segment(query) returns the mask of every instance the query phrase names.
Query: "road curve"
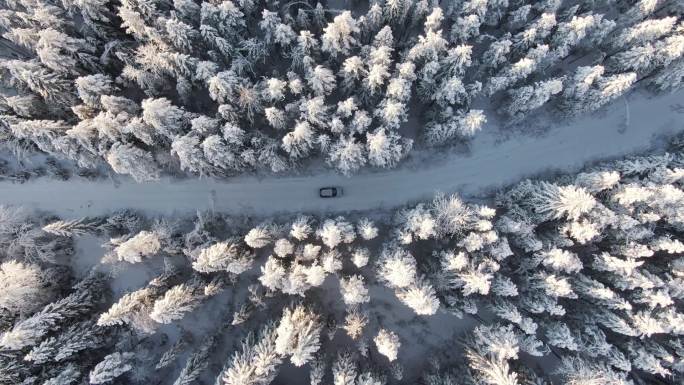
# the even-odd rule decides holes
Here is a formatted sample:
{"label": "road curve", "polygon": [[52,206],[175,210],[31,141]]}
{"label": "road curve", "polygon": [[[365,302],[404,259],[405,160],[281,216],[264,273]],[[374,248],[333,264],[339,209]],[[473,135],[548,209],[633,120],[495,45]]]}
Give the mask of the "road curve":
{"label": "road curve", "polygon": [[[281,212],[336,212],[392,207],[413,201],[430,198],[438,191],[474,195],[483,189],[504,185],[549,169],[576,169],[586,162],[647,150],[660,135],[681,131],[684,127],[684,117],[677,107],[684,106],[684,92],[650,98],[637,94],[632,94],[628,103],[617,100],[604,116],[579,119],[565,125],[557,124],[543,137],[518,136],[498,144],[494,137],[484,132],[475,139],[469,155],[451,155],[429,167],[407,168],[347,177],[329,174],[300,177],[276,177],[260,180],[253,177],[239,177],[224,183],[207,179],[177,180],[168,179],[153,183],[137,184],[126,178],[116,187],[112,182],[56,181],[43,178],[22,184],[0,183],[0,204],[22,205],[50,211],[69,217],[100,214],[114,209],[129,208],[161,213],[182,213],[205,209],[213,209],[224,212],[244,212],[258,214],[271,214]],[[327,185],[342,186],[344,197],[323,200],[317,196],[318,188]],[[625,129],[625,116],[630,122]]]}

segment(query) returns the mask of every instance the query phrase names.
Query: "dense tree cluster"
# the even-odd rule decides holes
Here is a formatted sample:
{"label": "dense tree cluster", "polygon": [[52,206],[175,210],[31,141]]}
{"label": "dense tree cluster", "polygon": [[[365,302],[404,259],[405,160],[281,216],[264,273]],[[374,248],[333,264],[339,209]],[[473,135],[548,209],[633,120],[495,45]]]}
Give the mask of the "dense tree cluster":
{"label": "dense tree cluster", "polygon": [[283,172],[310,158],[320,159],[346,175],[364,167],[395,167],[411,150],[415,140],[433,145],[474,136],[496,109],[513,123],[545,105],[566,117],[592,111],[626,93],[638,80],[659,92],[683,86],[684,27],[676,0],[535,1],[517,0],[439,2],[435,0],[391,0],[354,4],[347,10],[333,9],[324,2],[255,0],[193,1],[7,1],[0,2],[1,59],[0,138],[15,150],[31,147],[90,168],[106,162],[114,171],[141,181],[156,180],[164,173],[183,172],[221,177],[254,171]]}
{"label": "dense tree cluster", "polygon": [[130,370],[138,361],[136,348],[131,345],[131,351],[117,352],[117,347],[127,347],[132,341],[122,328],[106,327],[98,322],[99,315],[111,305],[111,296],[107,274],[100,273],[96,268],[75,274],[71,267],[75,256],[73,237],[91,234],[118,236],[129,233],[140,225],[139,217],[124,212],[106,217],[64,221],[19,208],[0,206],[0,242],[2,249],[0,256],[0,352],[0,384],[46,384],[53,385],[76,384],[89,379],[90,383],[106,383]]}
{"label": "dense tree cluster", "polygon": [[[684,154],[676,147],[672,153],[629,158],[593,166],[578,174],[561,176],[552,181],[525,180],[495,195],[495,208],[468,203],[454,195],[437,195],[433,200],[399,209],[392,218],[294,216],[288,221],[255,222],[247,218],[201,213],[195,219],[149,219],[127,210],[103,217],[64,221],[4,206],[0,212],[0,241],[10,253],[1,255],[0,333],[0,384],[147,383],[154,374],[168,383],[189,384],[203,376],[214,376],[219,384],[270,384],[286,365],[309,372],[310,384],[383,384],[408,380],[426,384],[543,384],[555,379],[568,384],[606,384],[679,383],[683,373],[682,319],[684,235]],[[164,265],[146,285],[118,289],[110,300],[105,275],[92,271],[70,282],[67,272],[75,238],[87,236],[105,238],[105,255],[94,270],[107,271],[113,280],[137,269],[148,271],[156,261]],[[434,361],[422,375],[402,372],[416,340],[414,327],[435,317],[449,317],[448,329],[461,336],[455,349]],[[161,340],[165,332],[190,317],[196,324],[219,298],[229,298],[226,319],[206,319],[204,329],[190,327],[172,341]],[[412,317],[396,323],[393,317],[407,311]],[[421,333],[419,342],[430,343]],[[448,334],[437,338],[451,342]]]}

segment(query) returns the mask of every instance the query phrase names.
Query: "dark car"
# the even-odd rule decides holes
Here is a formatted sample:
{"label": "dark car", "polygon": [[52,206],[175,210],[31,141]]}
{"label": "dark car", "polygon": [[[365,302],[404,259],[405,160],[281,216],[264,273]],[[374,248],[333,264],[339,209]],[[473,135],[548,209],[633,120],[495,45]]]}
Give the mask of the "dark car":
{"label": "dark car", "polygon": [[330,198],[337,197],[342,195],[342,189],[337,187],[324,187],[319,189],[319,196],[322,198]]}

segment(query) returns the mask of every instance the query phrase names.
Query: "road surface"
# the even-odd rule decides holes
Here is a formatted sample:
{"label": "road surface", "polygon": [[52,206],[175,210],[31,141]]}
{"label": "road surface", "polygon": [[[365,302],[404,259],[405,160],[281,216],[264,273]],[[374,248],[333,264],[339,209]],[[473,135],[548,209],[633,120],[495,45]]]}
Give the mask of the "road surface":
{"label": "road surface", "polygon": [[[418,200],[429,199],[437,192],[458,192],[467,196],[473,196],[486,189],[511,183],[523,177],[554,169],[574,171],[589,161],[644,151],[653,146],[656,138],[684,129],[683,116],[684,92],[651,98],[634,93],[629,100],[629,120],[625,119],[625,103],[616,100],[604,116],[579,119],[567,124],[557,124],[543,137],[517,136],[501,143],[495,143],[495,137],[482,132],[474,141],[469,155],[454,154],[427,167],[412,169],[406,168],[346,177],[332,174],[297,177],[275,177],[262,180],[251,177],[239,177],[226,182],[219,182],[207,179],[178,180],[168,179],[153,183],[137,184],[126,178],[116,187],[112,182],[56,181],[43,178],[23,184],[0,183],[0,203],[26,206],[47,210],[69,217],[101,214],[114,209],[129,208],[159,213],[183,213],[207,209],[233,213],[238,212],[262,215],[284,212],[339,212],[393,207]],[[318,198],[318,189],[323,186],[342,186],[345,196],[332,199]]]}

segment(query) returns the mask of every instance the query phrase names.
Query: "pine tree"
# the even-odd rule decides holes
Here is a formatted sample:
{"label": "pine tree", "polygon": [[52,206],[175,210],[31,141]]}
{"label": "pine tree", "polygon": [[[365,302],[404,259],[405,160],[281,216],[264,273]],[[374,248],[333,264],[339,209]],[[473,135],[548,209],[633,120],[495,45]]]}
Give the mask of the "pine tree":
{"label": "pine tree", "polygon": [[207,273],[221,271],[226,271],[235,274],[240,274],[251,268],[253,261],[253,254],[238,243],[229,240],[225,242],[220,242],[200,250],[198,258],[194,261],[192,265],[195,270],[203,273]]}
{"label": "pine tree", "polygon": [[229,385],[267,385],[275,378],[278,368],[282,361],[281,357],[276,351],[276,330],[273,324],[268,324],[261,329],[258,337],[255,339],[254,335],[250,334],[242,343],[241,350],[235,353],[219,376],[219,380],[222,384]]}
{"label": "pine tree", "polygon": [[649,80],[649,84],[655,89],[662,92],[666,91],[673,92],[684,86],[684,60],[681,59],[670,66],[659,71],[653,78]]}
{"label": "pine tree", "polygon": [[205,157],[199,138],[195,135],[189,134],[182,136],[175,136],[171,144],[171,153],[177,157],[180,163],[181,170],[185,170],[200,175],[210,175],[214,172],[208,160]]}
{"label": "pine tree", "polygon": [[426,128],[425,136],[428,143],[432,145],[442,144],[454,138],[460,137],[465,138],[472,137],[480,130],[487,120],[482,110],[471,110],[465,113],[460,111],[454,114],[452,110],[448,110],[450,114],[447,121],[440,123],[434,122],[430,122]]}
{"label": "pine tree", "polygon": [[289,356],[292,363],[296,366],[301,366],[312,360],[313,356],[320,348],[320,338],[321,326],[318,315],[308,310],[304,306],[300,305],[292,309],[286,308],[276,330],[275,351],[282,356]]}
{"label": "pine tree", "polygon": [[559,186],[544,182],[542,182],[535,186],[535,190],[530,199],[530,204],[537,207],[536,212],[545,219],[557,219],[566,216],[571,219],[576,219],[581,215],[589,211],[596,205],[596,201],[585,189],[572,186]]}
{"label": "pine tree", "polygon": [[631,7],[627,10],[623,17],[624,17],[625,22],[633,22],[638,21],[647,17],[653,13],[657,8],[659,0],[639,0]]}
{"label": "pine tree", "polygon": [[175,106],[166,98],[158,98],[156,99],[150,98],[142,101],[142,115],[143,121],[153,127],[158,133],[171,139],[178,135],[180,135],[186,130],[188,114],[180,108]]}
{"label": "pine tree", "polygon": [[155,366],[155,370],[158,370],[167,367],[171,365],[177,360],[179,355],[186,349],[188,345],[189,339],[186,334],[181,334],[177,341],[172,344],[170,348],[165,351],[161,356]]}
{"label": "pine tree", "polygon": [[322,96],[330,94],[336,87],[335,78],[333,72],[329,69],[320,65],[318,65],[309,72],[307,78],[308,84],[316,96]]}
{"label": "pine tree", "polygon": [[407,239],[401,243],[410,243],[413,239],[426,240],[435,237],[437,233],[437,224],[430,210],[422,204],[418,204],[416,207],[403,210],[399,212],[395,221],[399,223],[403,224],[403,230],[407,235]]}
{"label": "pine tree", "polygon": [[293,222],[291,226],[290,235],[296,239],[300,241],[306,240],[312,232],[312,228],[310,222],[310,218],[303,216],[298,216]]}
{"label": "pine tree", "polygon": [[167,324],[182,318],[200,304],[199,295],[195,293],[196,288],[189,284],[181,284],[171,288],[165,293],[163,297],[155,301],[150,316],[153,320],[163,324]]}
{"label": "pine tree", "polygon": [[42,230],[48,233],[64,237],[79,236],[98,231],[99,220],[85,217],[71,220],[58,220],[50,223],[42,227]]}
{"label": "pine tree", "polygon": [[553,270],[561,272],[570,273],[579,272],[584,266],[576,254],[562,249],[555,248],[548,251],[541,253],[542,263],[545,266]]}
{"label": "pine tree", "polygon": [[397,335],[393,332],[385,329],[381,329],[373,340],[377,348],[379,353],[387,357],[390,362],[396,360],[399,348],[400,348],[401,344]]}
{"label": "pine tree", "polygon": [[154,291],[152,288],[144,288],[139,290],[126,294],[110,307],[105,313],[101,314],[97,322],[98,326],[107,326],[118,325],[126,323],[132,323],[140,312],[144,312],[151,308],[153,299]]}
{"label": "pine tree", "polygon": [[343,327],[349,336],[353,339],[358,339],[363,333],[365,327],[368,323],[368,319],[366,315],[356,310],[351,310],[353,311],[348,312],[345,318],[345,323]]}
{"label": "pine tree", "polygon": [[109,77],[103,74],[94,74],[96,75],[83,76],[76,79],[75,83],[78,94],[82,101],[87,105],[91,107],[98,107],[101,105],[100,98],[104,95],[111,95],[114,91],[112,81]]}
{"label": "pine tree", "polygon": [[272,240],[271,230],[270,232],[269,226],[264,224],[252,229],[245,235],[244,240],[246,244],[250,247],[255,248],[262,248],[269,244]]}
{"label": "pine tree", "polygon": [[555,322],[547,326],[545,332],[545,336],[549,344],[556,347],[566,349],[572,351],[577,351],[579,347],[578,346],[572,333],[566,324],[559,322]]}
{"label": "pine tree", "polygon": [[73,293],[64,298],[47,305],[33,315],[18,322],[9,330],[0,335],[0,346],[9,349],[20,349],[38,344],[43,337],[52,331],[60,329],[67,321],[74,320],[90,312],[96,304],[95,298],[99,298],[102,294],[102,278],[98,276],[91,276],[80,282]]}
{"label": "pine tree", "polygon": [[276,255],[282,258],[286,258],[286,257],[294,252],[294,246],[288,239],[282,238],[277,240],[274,244],[273,250]]}
{"label": "pine tree", "polygon": [[193,383],[209,365],[209,360],[211,352],[215,344],[215,336],[208,336],[203,340],[201,344],[188,358],[184,366],[181,370],[173,385],[188,385]]}
{"label": "pine tree", "polygon": [[416,279],[416,262],[411,254],[404,250],[396,248],[384,248],[377,264],[377,275],[378,279],[384,282],[389,286],[395,288],[402,288],[407,287],[414,283]]}
{"label": "pine tree", "polygon": [[293,130],[287,133],[282,139],[282,149],[294,158],[302,158],[308,156],[314,147],[314,142],[316,133],[309,123],[305,121],[297,122]]}
{"label": "pine tree", "polygon": [[69,363],[60,370],[59,374],[45,381],[42,385],[70,385],[76,383],[80,378],[82,374],[78,369],[77,365],[73,363]]}
{"label": "pine tree", "polygon": [[148,231],[142,231],[129,239],[119,244],[114,251],[117,257],[121,261],[125,261],[131,263],[140,263],[143,259],[151,256],[159,252],[161,248],[160,238],[156,233]]}
{"label": "pine tree", "polygon": [[379,129],[372,133],[367,133],[366,136],[368,151],[368,159],[370,164],[377,167],[386,167],[390,168],[395,167],[398,162],[409,152],[412,146],[412,140],[403,138],[393,132],[388,132],[384,129]]}
{"label": "pine tree", "polygon": [[367,248],[355,248],[352,253],[352,263],[358,268],[362,268],[367,265],[369,261],[370,253]]}
{"label": "pine tree", "polygon": [[508,102],[501,108],[508,115],[520,119],[532,110],[539,108],[545,104],[552,96],[558,94],[562,91],[563,87],[562,81],[558,79],[553,79],[546,81],[538,82],[531,86],[527,86],[515,89],[509,91]]}
{"label": "pine tree", "polygon": [[130,352],[115,352],[107,356],[91,370],[89,377],[90,384],[104,384],[112,381],[133,369],[131,362],[134,357],[134,353]]}
{"label": "pine tree", "polygon": [[261,276],[258,278],[262,285],[271,290],[281,289],[286,273],[284,266],[277,259],[270,255],[265,264],[261,268]]}
{"label": "pine tree", "polygon": [[626,385],[632,382],[627,379],[626,373],[615,371],[603,362],[588,361],[578,357],[566,356],[561,360],[561,364],[555,373],[560,375],[566,382],[579,384],[589,382],[607,384]]}
{"label": "pine tree", "polygon": [[51,337],[42,341],[39,345],[35,346],[23,359],[27,361],[31,361],[36,364],[44,364],[50,361],[65,361],[84,351],[97,349],[105,344],[106,340],[103,331],[93,321],[89,320],[71,326],[55,337]]}
{"label": "pine tree", "polygon": [[346,221],[345,221],[343,217],[338,217],[334,219],[327,219],[322,223],[320,227],[316,232],[316,234],[329,249],[333,249],[339,245],[352,243],[356,237],[355,231],[353,225]]}
{"label": "pine tree", "polygon": [[9,260],[0,264],[0,303],[0,307],[8,310],[13,313],[23,313],[27,314],[44,304],[49,297],[45,289],[47,284],[43,272],[37,265],[31,264],[26,264],[13,260]]}
{"label": "pine tree", "polygon": [[603,19],[603,15],[598,15],[589,13],[582,16],[574,16],[568,21],[560,23],[556,31],[551,38],[552,42],[553,51],[551,55],[556,59],[560,59],[564,58],[569,54],[571,49],[579,44],[584,39],[588,37],[596,31],[601,31],[598,33],[606,33],[600,30],[605,29],[610,30],[614,28],[615,23],[611,21],[607,21]]}
{"label": "pine tree", "polygon": [[323,34],[321,37],[321,50],[324,52],[329,52],[333,58],[340,54],[346,55],[357,43],[354,35],[360,32],[357,22],[351,15],[351,11],[345,11],[334,17],[333,22],[328,24],[323,30]]}
{"label": "pine tree", "polygon": [[106,155],[106,160],[115,172],[122,174],[129,174],[136,182],[145,182],[159,180],[161,170],[150,153],[144,150],[129,144],[115,143]]}
{"label": "pine tree", "polygon": [[311,370],[309,376],[310,379],[309,382],[310,385],[320,385],[325,375],[326,367],[327,366],[325,360],[318,356],[311,364]]}
{"label": "pine tree", "polygon": [[367,302],[371,299],[368,294],[368,290],[364,284],[363,276],[357,275],[352,275],[351,277],[340,279],[340,287],[344,303],[348,306],[353,306]]}
{"label": "pine tree", "polygon": [[358,374],[356,364],[349,353],[339,353],[332,366],[333,380],[333,385],[353,385]]}
{"label": "pine tree", "polygon": [[50,70],[44,67],[35,60],[23,61],[25,60],[3,60],[2,65],[11,76],[13,80],[28,87],[31,91],[39,95],[44,99],[54,104],[59,108],[65,108],[71,105],[75,99],[73,87],[73,82],[66,77]]}
{"label": "pine tree", "polygon": [[615,38],[614,45],[619,46],[624,46],[631,43],[643,43],[651,41],[665,35],[671,31],[677,22],[677,18],[673,16],[660,19],[649,19],[641,22],[631,27],[627,28]]}
{"label": "pine tree", "polygon": [[249,168],[239,152],[241,149],[241,143],[228,143],[218,135],[210,135],[200,144],[204,159],[211,165],[211,170],[216,169],[221,170],[223,174],[228,175],[242,171]]}
{"label": "pine tree", "polygon": [[469,350],[466,354],[471,368],[477,373],[479,378],[483,383],[491,385],[514,385],[518,384],[518,376],[516,372],[511,373],[509,363],[499,357],[490,358]]}
{"label": "pine tree", "polygon": [[397,292],[397,295],[400,300],[414,311],[417,315],[432,315],[436,313],[439,308],[440,304],[439,300],[437,299],[436,292],[432,285],[424,279],[418,279],[415,283]]}

